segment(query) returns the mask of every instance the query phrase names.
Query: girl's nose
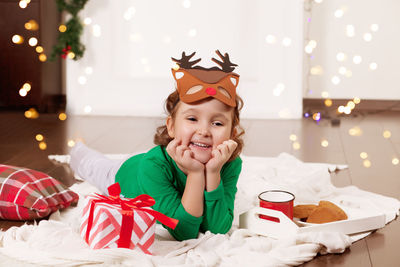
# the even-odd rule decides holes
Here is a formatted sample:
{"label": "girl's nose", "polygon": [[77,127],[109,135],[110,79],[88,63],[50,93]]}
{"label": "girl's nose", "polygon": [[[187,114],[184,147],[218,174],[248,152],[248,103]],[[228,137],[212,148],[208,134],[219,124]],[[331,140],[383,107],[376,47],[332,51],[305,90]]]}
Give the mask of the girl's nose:
{"label": "girl's nose", "polygon": [[205,136],[209,136],[210,134],[208,127],[199,127],[197,131],[198,134]]}

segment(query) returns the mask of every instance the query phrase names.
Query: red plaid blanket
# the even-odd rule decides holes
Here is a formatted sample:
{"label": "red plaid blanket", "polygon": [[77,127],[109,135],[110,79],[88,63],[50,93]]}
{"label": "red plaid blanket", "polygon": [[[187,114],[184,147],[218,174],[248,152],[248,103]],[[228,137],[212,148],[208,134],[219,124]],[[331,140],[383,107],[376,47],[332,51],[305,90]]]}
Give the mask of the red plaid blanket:
{"label": "red plaid blanket", "polygon": [[58,181],[44,173],[30,169],[0,164],[0,218],[11,220],[27,220],[45,217],[51,213],[59,209],[65,208],[72,204],[77,202],[79,198],[77,194],[67,188]]}

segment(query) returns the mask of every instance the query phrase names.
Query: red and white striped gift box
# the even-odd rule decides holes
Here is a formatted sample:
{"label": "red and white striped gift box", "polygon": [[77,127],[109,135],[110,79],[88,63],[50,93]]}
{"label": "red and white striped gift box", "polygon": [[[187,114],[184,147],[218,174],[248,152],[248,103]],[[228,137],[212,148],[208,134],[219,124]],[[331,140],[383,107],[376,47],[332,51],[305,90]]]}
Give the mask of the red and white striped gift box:
{"label": "red and white striped gift box", "polygon": [[[93,219],[87,242],[90,247],[94,249],[109,248],[117,248],[122,226],[123,210],[120,205],[101,202],[101,197],[94,195],[90,195],[86,198],[81,223],[80,234],[85,240],[89,221],[90,207],[94,200]],[[155,223],[156,219],[151,215],[144,211],[133,209],[133,227],[129,247],[131,250],[138,246],[145,254],[151,254],[155,236]],[[145,208],[151,210],[151,208]]]}

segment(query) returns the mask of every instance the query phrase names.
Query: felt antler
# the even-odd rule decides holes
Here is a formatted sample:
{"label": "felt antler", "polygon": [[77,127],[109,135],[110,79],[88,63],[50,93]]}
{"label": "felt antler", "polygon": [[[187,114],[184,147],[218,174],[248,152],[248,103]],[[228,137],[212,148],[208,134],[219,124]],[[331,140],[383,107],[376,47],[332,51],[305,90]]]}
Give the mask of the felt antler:
{"label": "felt antler", "polygon": [[227,72],[227,73],[231,72],[236,68],[234,67],[239,65],[230,62],[229,56],[226,52],[223,57],[219,50],[216,50],[217,55],[223,60],[221,61],[220,61],[214,58],[212,58],[212,62],[213,61],[219,65],[221,66],[223,72]]}
{"label": "felt antler", "polygon": [[171,59],[176,62],[179,66],[180,67],[185,69],[189,69],[193,68],[193,64],[194,65],[201,61],[201,58],[198,59],[191,62],[190,63],[190,59],[195,55],[195,52],[194,52],[190,55],[186,56],[184,51],[183,53],[182,51],[182,55],[181,59],[177,60],[179,59],[171,58]]}

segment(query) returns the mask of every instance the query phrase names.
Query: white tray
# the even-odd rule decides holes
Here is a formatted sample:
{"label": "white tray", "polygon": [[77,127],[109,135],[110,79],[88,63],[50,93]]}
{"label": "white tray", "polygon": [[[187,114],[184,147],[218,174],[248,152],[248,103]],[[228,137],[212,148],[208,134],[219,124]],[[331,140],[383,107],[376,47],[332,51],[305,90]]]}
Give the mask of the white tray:
{"label": "white tray", "polygon": [[[300,233],[315,231],[321,231],[340,232],[346,234],[351,234],[364,232],[381,228],[385,226],[385,215],[376,211],[366,210],[365,204],[357,207],[345,206],[339,204],[340,201],[331,201],[333,202],[344,210],[348,216],[348,219],[334,222],[319,224],[312,224],[292,221],[285,215],[282,212],[265,208],[255,207],[247,212],[240,215],[239,222],[239,228],[243,228],[248,229],[258,234],[278,239],[283,237],[290,236]],[[279,218],[280,222],[276,222],[259,218],[259,215],[265,215],[277,218]],[[347,203],[350,200],[346,199]]]}

